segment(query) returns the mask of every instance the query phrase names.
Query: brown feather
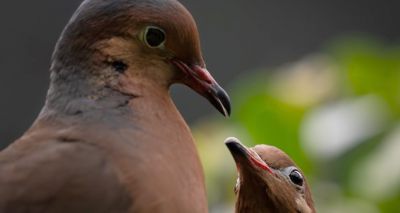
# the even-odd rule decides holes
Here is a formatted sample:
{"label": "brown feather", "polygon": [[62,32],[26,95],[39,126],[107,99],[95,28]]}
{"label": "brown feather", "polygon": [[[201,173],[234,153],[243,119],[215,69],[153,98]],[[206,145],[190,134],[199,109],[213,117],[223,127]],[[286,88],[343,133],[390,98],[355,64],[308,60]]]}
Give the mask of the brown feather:
{"label": "brown feather", "polygon": [[[55,49],[51,69],[51,82],[45,106],[32,127],[18,140],[0,154],[0,212],[20,213],[31,212],[117,213],[134,212],[207,212],[207,205],[203,172],[194,142],[190,130],[177,110],[169,95],[169,86],[177,81],[183,73],[166,60],[176,57],[189,64],[203,66],[197,29],[190,13],[176,0],[85,0],[66,27]],[[140,33],[146,25],[155,25],[165,29],[167,38],[165,49],[153,49],[146,47],[140,39]],[[109,65],[116,60],[125,63],[127,68],[124,72],[117,72]]]}
{"label": "brown feather", "polygon": [[289,175],[285,172],[288,170],[295,170],[303,174],[287,154],[275,147],[266,145],[258,145],[253,148],[247,148],[234,138],[229,138],[226,143],[236,162],[239,174],[238,182],[235,189],[237,200],[235,209],[237,213],[264,213],[268,212],[275,213],[315,213],[314,206],[309,185],[303,175],[304,181],[301,186],[296,184],[290,180]]}

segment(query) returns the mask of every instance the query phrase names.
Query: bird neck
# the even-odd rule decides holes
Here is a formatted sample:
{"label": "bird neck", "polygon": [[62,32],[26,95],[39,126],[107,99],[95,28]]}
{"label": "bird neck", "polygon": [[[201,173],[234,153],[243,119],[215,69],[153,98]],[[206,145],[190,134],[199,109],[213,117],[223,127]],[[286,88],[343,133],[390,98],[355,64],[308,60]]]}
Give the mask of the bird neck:
{"label": "bird neck", "polygon": [[256,213],[259,212],[272,212],[275,208],[272,201],[269,199],[269,195],[267,193],[266,187],[260,184],[258,180],[249,179],[241,182],[247,184],[240,186],[237,196],[236,209],[236,213],[252,212]]}
{"label": "bird neck", "polygon": [[279,180],[271,176],[258,176],[253,173],[253,174],[242,175],[241,185],[239,189],[237,197],[236,210],[237,213],[248,212],[277,212],[275,213],[283,212],[287,212],[294,213],[298,212],[307,213],[311,213],[311,211],[302,211],[298,208],[297,204],[296,199],[298,199],[297,195],[294,191],[289,189],[284,180]]}
{"label": "bird neck", "polygon": [[105,84],[97,82],[97,79],[90,79],[80,73],[72,73],[67,76],[62,76],[56,73],[52,73],[50,85],[47,96],[44,110],[68,116],[73,116],[83,114],[87,112],[100,110],[115,109],[121,108],[129,102],[133,97],[133,95],[123,94],[111,88]]}
{"label": "bird neck", "polygon": [[154,81],[154,79],[138,78],[134,75],[120,75],[112,71],[105,70],[97,71],[103,75],[93,75],[93,71],[80,69],[76,68],[72,69],[63,68],[54,70],[54,67],[51,74],[51,79],[45,106],[40,114],[39,118],[60,117],[75,117],[98,123],[101,118],[112,118],[130,119],[135,118],[143,111],[155,112],[160,111],[167,111],[180,117],[180,115],[170,97],[168,89],[169,85]]}

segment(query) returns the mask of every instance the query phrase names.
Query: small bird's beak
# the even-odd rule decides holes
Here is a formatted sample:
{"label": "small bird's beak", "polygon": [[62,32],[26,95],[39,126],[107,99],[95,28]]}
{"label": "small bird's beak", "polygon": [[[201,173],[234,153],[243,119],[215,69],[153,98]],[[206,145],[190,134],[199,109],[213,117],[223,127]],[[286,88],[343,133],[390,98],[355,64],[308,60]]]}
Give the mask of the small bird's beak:
{"label": "small bird's beak", "polygon": [[252,169],[256,168],[260,168],[267,171],[272,174],[274,174],[273,170],[264,162],[256,152],[251,149],[248,148],[241,143],[238,139],[234,138],[229,138],[227,139],[226,139],[225,143],[232,155],[236,163],[239,172],[241,172],[241,169],[248,168]]}
{"label": "small bird's beak", "polygon": [[230,99],[228,95],[222,87],[221,88],[208,71],[207,69],[198,65],[189,65],[179,60],[175,59],[171,61],[171,62],[182,71],[185,75],[182,82],[191,88],[204,97],[208,99],[215,108],[225,116],[230,116],[231,110]]}

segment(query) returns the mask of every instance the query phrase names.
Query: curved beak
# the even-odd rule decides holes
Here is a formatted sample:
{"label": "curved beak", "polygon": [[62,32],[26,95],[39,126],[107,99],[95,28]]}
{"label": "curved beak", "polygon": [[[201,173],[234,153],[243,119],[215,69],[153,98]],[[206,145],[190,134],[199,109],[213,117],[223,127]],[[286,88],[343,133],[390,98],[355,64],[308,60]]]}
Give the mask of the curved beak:
{"label": "curved beak", "polygon": [[274,174],[273,170],[266,164],[254,150],[250,149],[245,146],[237,139],[232,137],[233,138],[230,138],[226,139],[225,143],[227,147],[231,153],[236,163],[237,169],[238,167],[239,172],[243,169],[247,168],[248,169],[260,168],[267,171],[272,174]]}
{"label": "curved beak", "polygon": [[170,61],[185,74],[183,79],[183,83],[191,88],[204,97],[208,99],[213,106],[221,113],[226,117],[230,116],[231,110],[230,98],[223,88],[218,85],[218,84],[211,75],[206,68],[198,65],[189,65],[177,59],[174,59]]}

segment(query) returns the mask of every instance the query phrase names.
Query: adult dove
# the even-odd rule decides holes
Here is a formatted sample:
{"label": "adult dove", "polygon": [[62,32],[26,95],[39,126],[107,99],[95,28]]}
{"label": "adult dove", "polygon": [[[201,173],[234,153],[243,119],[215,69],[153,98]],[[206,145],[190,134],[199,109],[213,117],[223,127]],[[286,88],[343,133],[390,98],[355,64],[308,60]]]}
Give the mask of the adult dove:
{"label": "adult dove", "polygon": [[57,43],[52,59],[50,84],[45,105],[30,129],[0,154],[0,213],[99,213],[184,212],[208,212],[202,167],[189,129],[171,99],[168,90],[173,83],[185,84],[207,99],[226,116],[230,114],[229,97],[208,72],[201,54],[199,36],[195,22],[189,12],[177,0],[85,0],[70,20]]}
{"label": "adult dove", "polygon": [[315,210],[310,189],[303,173],[295,164],[285,152],[273,146],[263,145],[258,145],[252,148],[248,148],[241,143],[237,138],[228,138],[225,142],[235,161],[239,175],[235,188],[236,198],[236,202],[235,213],[315,213]]}

